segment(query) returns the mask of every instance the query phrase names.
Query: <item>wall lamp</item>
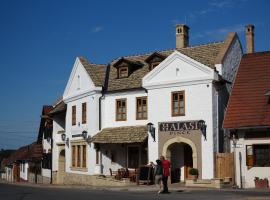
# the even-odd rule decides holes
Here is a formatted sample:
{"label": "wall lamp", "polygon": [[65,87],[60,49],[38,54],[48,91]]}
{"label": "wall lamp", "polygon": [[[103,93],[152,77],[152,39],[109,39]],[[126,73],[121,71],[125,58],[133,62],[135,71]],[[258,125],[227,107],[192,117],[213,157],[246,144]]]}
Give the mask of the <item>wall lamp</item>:
{"label": "wall lamp", "polygon": [[149,122],[147,125],[147,127],[148,131],[153,139],[153,142],[155,142],[155,126],[154,128],[153,123]]}
{"label": "wall lamp", "polygon": [[61,134],[61,138],[63,142],[66,142],[64,143],[68,146],[66,147],[69,147],[69,138],[66,138],[66,134],[62,133],[64,134]]}
{"label": "wall lamp", "polygon": [[88,136],[88,132],[84,130],[83,132],[82,130],[82,136],[85,141],[86,139],[86,141],[88,144],[91,143],[92,138],[89,134]]}

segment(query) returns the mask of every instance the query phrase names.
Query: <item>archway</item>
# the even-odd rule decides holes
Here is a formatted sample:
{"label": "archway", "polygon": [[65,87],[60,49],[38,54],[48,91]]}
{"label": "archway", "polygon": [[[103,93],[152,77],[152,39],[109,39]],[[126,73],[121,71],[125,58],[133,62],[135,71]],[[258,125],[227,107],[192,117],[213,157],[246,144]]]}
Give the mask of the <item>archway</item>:
{"label": "archway", "polygon": [[190,140],[186,138],[181,137],[177,137],[169,140],[164,144],[162,154],[166,156],[171,162],[171,182],[173,183],[183,181],[188,178],[189,174],[189,172],[188,174],[190,168],[198,168],[197,154],[197,150],[195,144]]}
{"label": "archway", "polygon": [[65,167],[65,151],[66,150],[62,149],[59,154],[58,165],[58,171],[57,175],[58,173],[57,182],[59,184],[63,184],[64,180],[65,172],[66,172]]}

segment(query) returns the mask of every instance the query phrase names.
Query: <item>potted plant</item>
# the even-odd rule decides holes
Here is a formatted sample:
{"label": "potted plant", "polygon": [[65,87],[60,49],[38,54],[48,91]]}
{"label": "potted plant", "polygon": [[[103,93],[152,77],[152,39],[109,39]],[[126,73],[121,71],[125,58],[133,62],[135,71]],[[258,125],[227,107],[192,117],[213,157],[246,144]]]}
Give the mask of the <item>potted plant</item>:
{"label": "potted plant", "polygon": [[193,180],[197,180],[198,178],[199,173],[198,169],[194,168],[190,168],[192,169],[189,169],[189,178]]}
{"label": "potted plant", "polygon": [[269,188],[269,182],[267,178],[261,179],[259,177],[255,177],[254,180],[255,184],[255,188]]}

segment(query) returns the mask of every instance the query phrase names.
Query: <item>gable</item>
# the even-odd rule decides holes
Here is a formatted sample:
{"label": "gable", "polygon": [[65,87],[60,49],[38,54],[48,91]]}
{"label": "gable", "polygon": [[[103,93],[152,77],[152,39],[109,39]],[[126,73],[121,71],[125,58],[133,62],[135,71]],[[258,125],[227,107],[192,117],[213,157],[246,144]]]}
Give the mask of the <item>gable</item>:
{"label": "gable", "polygon": [[63,98],[64,100],[72,96],[76,96],[86,92],[90,90],[94,90],[95,86],[89,75],[80,61],[79,58],[76,58],[74,65],[67,84],[64,93]]}
{"label": "gable", "polygon": [[162,85],[180,83],[184,83],[212,79],[214,78],[214,70],[208,67],[177,51],[174,52],[162,62],[153,70],[149,73],[143,78],[143,87],[156,86]]}

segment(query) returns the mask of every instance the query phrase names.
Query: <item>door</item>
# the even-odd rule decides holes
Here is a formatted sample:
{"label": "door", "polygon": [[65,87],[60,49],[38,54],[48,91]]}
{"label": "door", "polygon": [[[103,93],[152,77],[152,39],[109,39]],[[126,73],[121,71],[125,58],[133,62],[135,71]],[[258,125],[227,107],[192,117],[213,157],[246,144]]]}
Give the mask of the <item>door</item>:
{"label": "door", "polygon": [[58,167],[58,171],[57,182],[59,184],[63,184],[64,180],[65,172],[65,150],[62,150],[59,155]]}
{"label": "door", "polygon": [[187,145],[184,145],[184,167],[185,175],[185,179],[189,178],[189,171],[193,166],[192,150],[192,149],[189,145],[185,144]]}
{"label": "door", "polygon": [[127,154],[128,160],[128,168],[138,168],[140,164],[140,150],[139,146],[128,146],[128,156]]}

